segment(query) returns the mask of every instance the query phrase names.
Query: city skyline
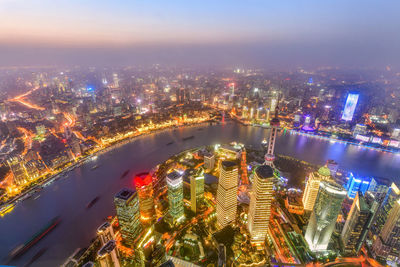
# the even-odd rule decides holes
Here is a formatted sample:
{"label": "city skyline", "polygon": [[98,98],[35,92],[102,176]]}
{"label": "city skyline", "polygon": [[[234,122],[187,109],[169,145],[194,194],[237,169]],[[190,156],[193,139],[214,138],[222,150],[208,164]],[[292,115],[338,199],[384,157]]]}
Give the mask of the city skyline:
{"label": "city skyline", "polygon": [[64,267],[244,267],[296,266],[319,267],[342,266],[397,267],[400,263],[400,23],[399,0],[325,0],[268,1],[256,0],[185,1],[93,0],[0,0],[0,175],[0,227],[3,231],[0,246],[0,262],[1,266]]}
{"label": "city skyline", "polygon": [[371,67],[398,66],[399,55],[396,50],[400,43],[399,30],[400,22],[396,12],[400,7],[398,1],[377,2],[373,1],[319,1],[313,0],[292,2],[240,1],[210,1],[194,2],[170,1],[166,4],[160,1],[143,2],[135,1],[89,1],[84,3],[77,1],[58,1],[38,0],[34,1],[2,0],[0,4],[0,13],[3,22],[0,26],[0,55],[2,59],[1,66],[18,65],[67,65],[71,64],[94,65],[119,65],[163,63],[183,65],[228,65],[237,64],[256,66],[334,65],[355,67],[364,66]]}

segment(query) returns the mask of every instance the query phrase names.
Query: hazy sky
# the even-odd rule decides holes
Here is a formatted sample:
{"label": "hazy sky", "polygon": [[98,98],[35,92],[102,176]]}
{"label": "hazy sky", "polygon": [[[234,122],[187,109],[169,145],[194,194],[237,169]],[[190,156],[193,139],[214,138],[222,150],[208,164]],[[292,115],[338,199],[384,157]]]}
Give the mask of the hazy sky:
{"label": "hazy sky", "polygon": [[313,63],[325,65],[335,64],[344,65],[377,65],[394,64],[400,61],[400,0],[241,0],[184,0],[180,1],[168,0],[139,0],[0,0],[0,65],[34,64],[119,64],[152,63],[191,64],[252,64],[256,65],[283,64],[304,64]]}

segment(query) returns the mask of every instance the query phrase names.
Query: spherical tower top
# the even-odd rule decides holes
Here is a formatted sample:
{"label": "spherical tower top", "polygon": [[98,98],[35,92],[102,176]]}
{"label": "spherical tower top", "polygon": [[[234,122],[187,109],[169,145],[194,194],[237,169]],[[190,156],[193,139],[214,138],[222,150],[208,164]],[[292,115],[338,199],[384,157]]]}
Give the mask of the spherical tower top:
{"label": "spherical tower top", "polygon": [[331,175],[330,170],[330,169],[325,166],[321,167],[318,171],[318,173],[322,176],[329,176]]}

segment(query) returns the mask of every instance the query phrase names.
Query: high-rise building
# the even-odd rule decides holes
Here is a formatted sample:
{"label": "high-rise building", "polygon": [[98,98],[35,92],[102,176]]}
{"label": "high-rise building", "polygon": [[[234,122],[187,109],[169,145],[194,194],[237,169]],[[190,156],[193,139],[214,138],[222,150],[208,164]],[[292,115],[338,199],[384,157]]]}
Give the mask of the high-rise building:
{"label": "high-rise building", "polygon": [[112,226],[109,222],[104,222],[97,230],[97,234],[99,237],[102,245],[104,245],[109,241],[114,239],[114,232]]}
{"label": "high-rise building", "polygon": [[140,221],[139,203],[137,193],[129,189],[125,188],[115,195],[114,200],[118,221],[119,222],[121,235],[124,242],[127,246],[132,247],[135,241],[138,237],[142,231],[142,227]]}
{"label": "high-rise building", "polygon": [[246,154],[247,154],[245,149],[243,146],[241,153],[241,163],[240,161],[241,167],[240,165],[241,169],[240,175],[241,177],[241,184],[244,185],[248,185],[249,183],[247,169],[247,159]]}
{"label": "high-rise building", "polygon": [[372,247],[372,254],[379,259],[382,260],[394,262],[398,264],[400,261],[399,256],[400,258],[400,199],[397,199],[393,204],[393,206],[389,213],[386,221],[377,239],[374,240]]}
{"label": "high-rise building", "polygon": [[97,254],[97,257],[101,267],[120,267],[120,265],[117,253],[118,251],[116,247],[116,243],[115,240],[111,240],[101,247]]}
{"label": "high-rise building", "polygon": [[149,173],[137,174],[134,180],[135,187],[139,198],[139,202],[140,218],[143,223],[147,223],[153,221],[155,214],[154,202],[153,195],[152,178]]}
{"label": "high-rise building", "polygon": [[183,190],[183,178],[181,174],[175,171],[174,171],[166,175],[168,176],[167,177],[168,197],[169,203],[169,213],[172,218],[174,223],[179,221],[184,218],[184,213]]}
{"label": "high-rise building", "polygon": [[373,236],[373,239],[376,239],[381,232],[382,229],[387,220],[389,214],[395,203],[399,198],[400,200],[400,191],[396,184],[394,183],[393,182],[389,188],[388,187],[386,193],[383,198],[381,206],[378,210],[377,214],[372,227],[371,228],[371,232]]}
{"label": "high-rise building", "polygon": [[343,247],[343,249],[347,255],[357,255],[359,252],[365,240],[366,234],[368,229],[368,225],[373,214],[372,215],[371,209],[363,195],[357,193],[351,207],[350,211],[343,228],[341,235],[341,240]]}
{"label": "high-rise building", "polygon": [[321,167],[317,172],[312,172],[308,178],[306,184],[306,186],[304,192],[302,201],[303,201],[304,210],[307,211],[312,211],[317,197],[320,186],[321,181],[327,181],[332,180],[331,177],[329,168],[325,167]]}
{"label": "high-rise building", "polygon": [[270,122],[270,127],[271,125],[270,132],[269,141],[267,149],[267,153],[265,155],[265,165],[273,166],[274,158],[275,160],[274,153],[274,148],[278,131],[280,124],[280,122],[278,118],[278,109],[279,108],[275,107],[275,113],[274,117]]}
{"label": "high-rise building", "polygon": [[359,94],[355,93],[349,93],[346,100],[345,106],[343,110],[342,116],[342,120],[349,121],[351,121],[353,118],[357,104],[359,98]]}
{"label": "high-rise building", "polygon": [[252,192],[250,197],[250,201],[248,219],[248,229],[250,233],[251,237],[251,242],[257,243],[258,242],[264,242],[265,240],[268,229],[270,215],[271,213],[271,206],[273,195],[273,187],[274,177],[273,170],[270,166],[266,165],[261,165],[256,168],[252,188]]}
{"label": "high-rise building", "polygon": [[166,251],[165,247],[161,244],[157,244],[154,248],[151,254],[151,261],[150,266],[153,267],[158,267],[160,266],[167,261],[166,256]]}
{"label": "high-rise building", "polygon": [[205,153],[204,158],[204,168],[208,171],[210,171],[214,169],[215,163],[215,155],[212,153]]}
{"label": "high-rise building", "polygon": [[10,168],[13,175],[13,180],[16,185],[20,185],[23,184],[28,181],[28,177],[27,172],[23,163],[23,159],[21,157],[17,156],[10,158],[7,162]]}
{"label": "high-rise building", "polygon": [[226,226],[230,223],[235,221],[236,217],[237,207],[237,201],[238,179],[238,167],[236,162],[230,161],[222,161],[220,165],[220,170],[218,186],[217,193],[217,208],[216,206],[217,221],[220,228],[224,228]]}
{"label": "high-rise building", "polygon": [[345,188],[348,192],[348,197],[352,199],[356,197],[357,192],[362,192],[364,195],[367,190],[373,189],[372,188],[376,186],[376,181],[372,178],[358,178],[353,175],[353,173],[349,173],[349,175],[347,178],[348,180],[345,186]]}
{"label": "high-rise building", "polygon": [[117,73],[113,73],[113,80],[114,86],[115,88],[119,88],[119,81],[118,74]]}
{"label": "high-rise building", "polygon": [[344,199],[346,196],[346,192],[343,187],[332,181],[322,181],[320,184],[318,193],[313,210],[306,229],[305,238],[309,246],[312,251],[323,251],[327,249],[339,213]]}
{"label": "high-rise building", "polygon": [[190,182],[191,202],[191,211],[196,212],[201,202],[203,201],[204,197],[204,176],[202,173],[199,175],[194,175],[190,176]]}

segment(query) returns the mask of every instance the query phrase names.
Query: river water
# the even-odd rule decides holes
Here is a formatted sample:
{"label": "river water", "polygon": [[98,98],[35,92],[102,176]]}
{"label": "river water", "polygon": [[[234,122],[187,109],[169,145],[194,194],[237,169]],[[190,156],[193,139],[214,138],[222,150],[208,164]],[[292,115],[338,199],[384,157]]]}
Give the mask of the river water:
{"label": "river water", "polygon": [[[119,179],[124,170],[131,170],[130,175],[148,170],[169,157],[183,150],[204,145],[236,141],[255,146],[259,146],[263,138],[268,137],[269,130],[263,128],[244,126],[234,122],[230,122],[224,125],[198,126],[173,130],[168,130],[140,137],[127,144],[100,155],[96,161],[89,162],[74,170],[41,191],[39,199],[30,198],[17,205],[12,212],[0,219],[0,263],[4,262],[10,250],[23,243],[54,217],[60,215],[62,221],[57,228],[40,241],[12,265],[23,266],[42,248],[48,249],[32,266],[58,266],[78,248],[87,246],[95,235],[96,229],[104,220],[107,216],[115,214],[113,203],[113,196],[123,187],[133,187],[132,178]],[[398,179],[400,175],[400,155],[377,151],[346,144],[336,143],[300,135],[281,132],[278,138],[275,149],[276,153],[295,157],[299,159],[322,165],[328,159],[333,159],[339,163],[340,168],[350,170],[360,174]],[[91,209],[87,210],[86,205],[97,196],[101,196]],[[182,138],[192,135],[196,137],[183,142]],[[95,165],[99,165],[95,170],[90,169]],[[174,140],[172,145],[165,145]]]}

